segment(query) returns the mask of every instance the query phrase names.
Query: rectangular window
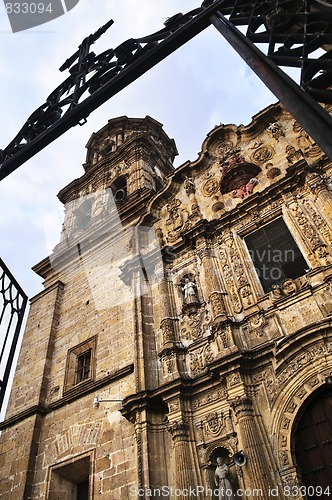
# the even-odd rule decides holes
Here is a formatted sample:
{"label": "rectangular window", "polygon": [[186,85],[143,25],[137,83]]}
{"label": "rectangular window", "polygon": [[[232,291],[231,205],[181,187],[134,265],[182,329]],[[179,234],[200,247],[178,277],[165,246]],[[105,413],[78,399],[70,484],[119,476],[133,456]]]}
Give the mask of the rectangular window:
{"label": "rectangular window", "polygon": [[287,278],[295,279],[304,274],[305,270],[308,266],[290,232],[282,218],[279,218],[249,235],[244,239],[249,251],[250,256],[253,262],[264,291],[266,293],[272,290],[272,286],[282,283]]}
{"label": "rectangular window", "polygon": [[84,383],[94,380],[95,368],[96,335],[69,350],[67,356],[66,371],[65,375],[64,392],[75,388]]}
{"label": "rectangular window", "polygon": [[75,382],[76,384],[81,382],[90,378],[91,366],[91,348],[83,353],[77,356],[77,362],[76,371]]}

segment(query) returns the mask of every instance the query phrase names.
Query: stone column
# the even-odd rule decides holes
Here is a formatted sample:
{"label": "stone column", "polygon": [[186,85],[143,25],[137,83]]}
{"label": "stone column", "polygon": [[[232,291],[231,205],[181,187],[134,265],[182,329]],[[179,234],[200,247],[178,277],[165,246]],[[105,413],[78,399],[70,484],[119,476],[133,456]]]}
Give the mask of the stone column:
{"label": "stone column", "polygon": [[[269,490],[275,486],[271,477],[268,465],[270,460],[260,433],[260,430],[255,420],[254,410],[251,399],[246,395],[237,397],[231,402],[231,406],[234,410],[238,420],[239,434],[239,439],[243,450],[248,460],[243,468],[244,482],[249,491],[258,490],[262,490],[263,494],[262,497],[268,499],[269,497]],[[249,496],[248,499],[256,500],[257,497]]]}
{"label": "stone column", "polygon": [[161,322],[160,327],[162,332],[163,346],[165,348],[169,348],[173,346],[175,341],[174,320],[173,313],[173,309],[171,303],[171,299],[172,295],[171,290],[171,284],[167,278],[167,271],[162,270],[162,272],[158,273],[158,287],[160,295],[160,304]]}
{"label": "stone column", "polygon": [[[175,473],[176,483],[176,487],[179,491],[183,492],[190,489],[190,487],[195,488],[195,477],[193,465],[190,455],[189,434],[189,423],[184,419],[180,419],[182,420],[174,421],[168,424],[168,429],[172,435],[174,454]],[[181,500],[188,500],[188,495],[176,496]]]}
{"label": "stone column", "polygon": [[319,204],[320,209],[325,216],[330,219],[332,215],[332,193],[331,189],[324,178],[320,175],[316,173],[311,173],[306,177],[306,181],[310,189],[315,196],[318,204]]}
{"label": "stone column", "polygon": [[201,259],[202,266],[204,274],[205,282],[205,287],[207,294],[208,300],[210,301],[213,318],[214,322],[218,322],[223,321],[227,319],[225,306],[223,294],[224,296],[224,291],[222,293],[220,281],[217,275],[216,262],[211,254],[211,250],[207,247],[205,247],[199,250],[198,249],[198,254]]}

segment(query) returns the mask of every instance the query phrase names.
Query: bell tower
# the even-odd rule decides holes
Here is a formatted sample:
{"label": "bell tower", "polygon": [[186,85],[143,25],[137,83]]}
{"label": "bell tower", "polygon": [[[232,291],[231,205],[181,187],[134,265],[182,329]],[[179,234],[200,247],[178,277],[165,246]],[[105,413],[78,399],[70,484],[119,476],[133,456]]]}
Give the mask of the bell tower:
{"label": "bell tower", "polygon": [[135,199],[139,196],[150,195],[156,191],[165,184],[167,176],[173,172],[172,163],[177,152],[174,140],[168,138],[159,122],[148,116],[143,119],[134,119],[123,116],[109,120],[107,125],[91,136],[87,144],[87,150],[86,162],[83,166],[87,174],[104,167],[107,165],[108,173],[104,181],[106,187],[111,187],[116,202],[121,203]]}
{"label": "bell tower", "polygon": [[[102,399],[120,401],[137,390],[138,381],[144,376],[139,355],[148,356],[152,334],[146,297],[133,289],[142,286],[135,242],[146,236],[136,229],[155,195],[165,187],[174,170],[172,163],[177,152],[175,142],[166,135],[160,123],[149,117],[138,119],[125,116],[111,120],[88,140],[84,174],[61,190],[58,196],[66,210],[60,242],[49,256],[34,267],[34,271],[44,278],[44,290],[31,300],[31,306],[6,416],[4,442],[11,442],[7,454],[10,471],[0,465],[1,473],[11,479],[0,487],[0,495],[12,500],[40,497],[54,499],[60,490],[67,499],[94,498],[95,491],[103,492],[105,498],[112,498],[120,478],[126,484],[137,482],[137,466],[133,452],[134,444],[132,423],[120,415],[121,402],[109,402],[109,422],[105,419],[104,408],[94,409],[92,403],[95,395],[99,393]],[[127,274],[129,282],[124,283],[120,265],[125,261],[133,262]],[[41,483],[36,484],[33,470],[42,469],[44,460],[47,465]],[[139,308],[144,309],[144,333],[139,330]],[[101,478],[108,471],[116,476],[111,480]],[[16,438],[22,443],[18,457]],[[129,498],[127,488],[120,497]],[[98,473],[93,480],[93,470]]]}

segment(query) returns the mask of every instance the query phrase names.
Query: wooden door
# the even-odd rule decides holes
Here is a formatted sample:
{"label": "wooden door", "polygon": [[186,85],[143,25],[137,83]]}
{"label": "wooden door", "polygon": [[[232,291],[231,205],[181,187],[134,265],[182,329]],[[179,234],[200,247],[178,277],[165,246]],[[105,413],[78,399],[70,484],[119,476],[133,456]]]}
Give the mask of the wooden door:
{"label": "wooden door", "polygon": [[[330,492],[332,499],[332,388],[330,388],[317,395],[315,399],[309,404],[300,420],[296,433],[295,446],[297,464],[301,467],[303,483],[309,493],[315,491],[314,488],[318,486]],[[308,498],[329,498],[322,495],[308,495]],[[309,486],[314,487],[309,489]]]}

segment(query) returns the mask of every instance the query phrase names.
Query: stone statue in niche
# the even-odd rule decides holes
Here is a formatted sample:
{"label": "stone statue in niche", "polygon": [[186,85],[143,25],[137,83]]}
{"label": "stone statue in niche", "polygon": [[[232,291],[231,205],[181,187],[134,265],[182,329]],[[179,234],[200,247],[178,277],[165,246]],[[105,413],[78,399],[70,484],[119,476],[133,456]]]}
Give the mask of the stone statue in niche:
{"label": "stone statue in niche", "polygon": [[188,195],[196,193],[195,192],[195,185],[194,181],[192,177],[187,177],[184,182],[184,184],[185,190]]}
{"label": "stone statue in niche", "polygon": [[232,484],[230,480],[230,473],[228,465],[225,463],[221,457],[217,457],[217,466],[215,470],[214,478],[215,482],[215,486],[217,487],[218,493],[218,500],[234,500],[235,497]]}
{"label": "stone statue in niche", "polygon": [[196,284],[188,277],[186,277],[183,284],[182,289],[184,304],[187,304],[198,303],[197,290]]}
{"label": "stone statue in niche", "polygon": [[181,280],[179,287],[181,291],[183,301],[182,312],[191,316],[197,313],[198,308],[199,310],[200,304],[197,292],[197,286],[194,279],[191,275],[185,275]]}

